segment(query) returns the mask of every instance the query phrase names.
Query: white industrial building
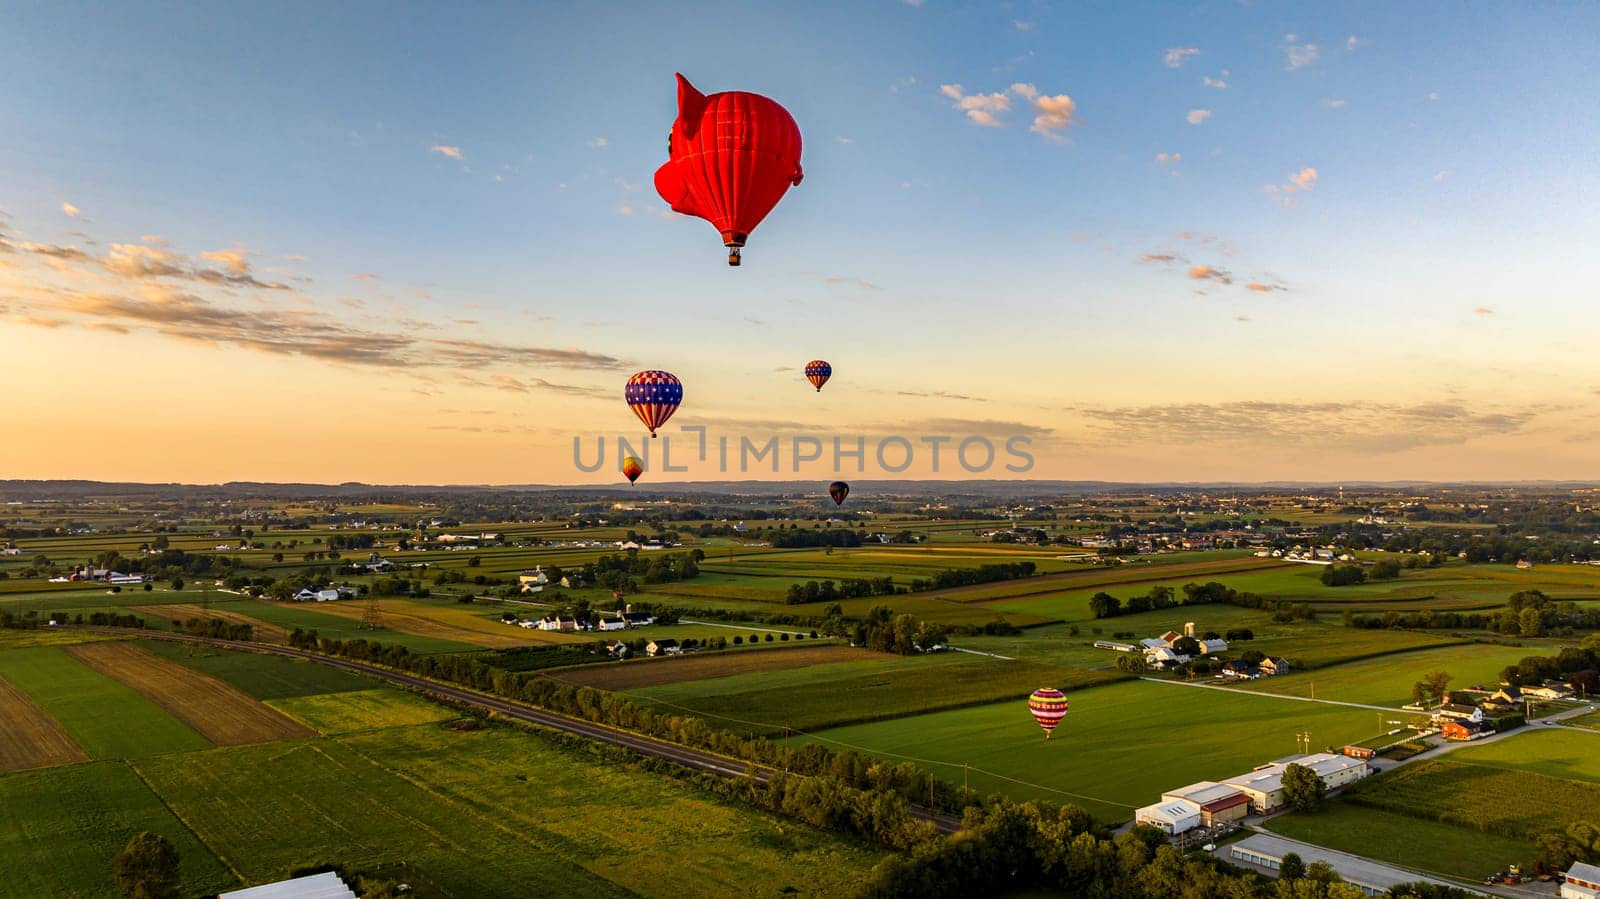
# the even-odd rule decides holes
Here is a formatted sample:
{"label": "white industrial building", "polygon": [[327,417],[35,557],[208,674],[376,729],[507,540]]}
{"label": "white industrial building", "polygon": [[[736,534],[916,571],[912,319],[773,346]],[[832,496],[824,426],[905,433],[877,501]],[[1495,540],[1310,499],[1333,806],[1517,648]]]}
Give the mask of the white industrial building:
{"label": "white industrial building", "polygon": [[1180,800],[1171,800],[1140,808],[1136,812],[1136,823],[1154,826],[1170,834],[1179,834],[1201,825],[1201,815],[1199,807],[1193,803]]}
{"label": "white industrial building", "polygon": [[1364,760],[1328,753],[1317,754],[1287,757],[1259,767],[1247,774],[1227,779],[1221,782],[1235,787],[1250,796],[1252,810],[1259,814],[1269,814],[1280,810],[1285,804],[1282,782],[1283,773],[1291,763],[1312,769],[1330,791],[1367,777],[1372,770]]}
{"label": "white industrial building", "polygon": [[1565,873],[1560,892],[1561,899],[1597,899],[1600,895],[1600,866],[1583,863],[1574,863],[1570,869]]}

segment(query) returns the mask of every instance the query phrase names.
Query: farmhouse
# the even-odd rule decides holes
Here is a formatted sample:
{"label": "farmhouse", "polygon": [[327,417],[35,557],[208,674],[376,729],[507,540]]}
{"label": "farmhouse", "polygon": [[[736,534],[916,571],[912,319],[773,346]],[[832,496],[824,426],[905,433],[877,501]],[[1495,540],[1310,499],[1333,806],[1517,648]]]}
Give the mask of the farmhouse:
{"label": "farmhouse", "polygon": [[625,629],[627,626],[626,621],[621,617],[602,614],[597,621],[596,628],[601,631],[613,631]]}
{"label": "farmhouse", "polygon": [[1474,705],[1455,703],[1446,703],[1437,710],[1433,717],[1434,723],[1441,724],[1451,720],[1470,722],[1475,724],[1483,722],[1484,716],[1482,709]]}
{"label": "farmhouse", "polygon": [[650,656],[671,655],[677,655],[682,653],[682,648],[675,639],[667,638],[668,639],[652,640],[646,647],[646,651]]}
{"label": "farmhouse", "polygon": [[549,578],[542,570],[542,566],[537,566],[534,571],[523,571],[519,576],[519,582],[521,593],[541,592],[549,582]]}
{"label": "farmhouse", "polygon": [[1274,676],[1286,673],[1290,670],[1290,664],[1286,659],[1275,657],[1271,657],[1263,660],[1260,664],[1260,670],[1263,675],[1270,676]]}
{"label": "farmhouse", "polygon": [[1570,698],[1573,694],[1571,688],[1564,684],[1548,682],[1540,686],[1521,688],[1524,695],[1547,700],[1553,700]]}
{"label": "farmhouse", "polygon": [[1169,834],[1179,834],[1200,825],[1201,817],[1198,807],[1191,803],[1183,801],[1165,801],[1141,808],[1136,811],[1136,823],[1154,826]]}
{"label": "farmhouse", "polygon": [[1221,783],[1235,787],[1249,796],[1252,809],[1261,814],[1270,814],[1282,808],[1285,801],[1282,783],[1283,774],[1289,764],[1297,764],[1309,768],[1318,775],[1329,791],[1364,778],[1371,773],[1371,769],[1364,760],[1327,753],[1317,753],[1311,755],[1291,756],[1257,768],[1248,774],[1226,779]]}
{"label": "farmhouse", "polygon": [[1233,786],[1203,781],[1161,794],[1164,801],[1178,801],[1190,803],[1198,809],[1202,824],[1209,826],[1241,820],[1248,815],[1250,806],[1249,796]]}
{"label": "farmhouse", "polygon": [[1468,741],[1480,738],[1494,732],[1486,723],[1480,720],[1476,721],[1468,719],[1448,719],[1441,726],[1441,733],[1444,738],[1449,740]]}
{"label": "farmhouse", "polygon": [[624,612],[622,617],[625,622],[627,627],[639,627],[648,626],[654,623],[653,614],[642,612],[634,612],[630,610]]}
{"label": "farmhouse", "polygon": [[1600,899],[1600,866],[1577,862],[1565,873],[1561,888],[1560,899]]}
{"label": "farmhouse", "polygon": [[1173,667],[1190,662],[1190,656],[1178,653],[1166,646],[1145,650],[1146,661],[1150,666],[1160,668]]}

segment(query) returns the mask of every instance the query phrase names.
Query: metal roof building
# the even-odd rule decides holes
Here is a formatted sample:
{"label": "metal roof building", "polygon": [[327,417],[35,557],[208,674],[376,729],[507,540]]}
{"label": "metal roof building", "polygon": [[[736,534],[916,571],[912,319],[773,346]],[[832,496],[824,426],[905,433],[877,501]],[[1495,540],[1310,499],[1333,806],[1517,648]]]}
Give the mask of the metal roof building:
{"label": "metal roof building", "polygon": [[218,899],[357,899],[356,895],[335,872],[322,873],[220,894]]}

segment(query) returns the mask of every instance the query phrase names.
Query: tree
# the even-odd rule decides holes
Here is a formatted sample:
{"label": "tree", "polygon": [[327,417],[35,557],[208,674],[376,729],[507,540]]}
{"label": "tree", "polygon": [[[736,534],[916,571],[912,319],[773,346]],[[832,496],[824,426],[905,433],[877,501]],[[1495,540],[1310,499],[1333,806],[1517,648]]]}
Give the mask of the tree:
{"label": "tree", "polygon": [[1320,577],[1321,583],[1327,586],[1334,587],[1358,584],[1365,582],[1367,575],[1363,569],[1354,565],[1332,565],[1325,568]]}
{"label": "tree", "polygon": [[1542,618],[1541,611],[1537,608],[1529,607],[1522,610],[1518,618],[1521,636],[1534,637],[1540,636],[1542,632]]}
{"label": "tree", "polygon": [[1200,646],[1198,642],[1195,638],[1188,636],[1183,636],[1174,641],[1172,645],[1173,651],[1181,655],[1195,656],[1200,654]]}
{"label": "tree", "polygon": [[180,577],[172,577],[169,587],[175,591],[182,590],[184,586],[184,580]]}
{"label": "tree", "polygon": [[113,870],[122,894],[135,899],[167,899],[179,896],[179,861],[177,851],[171,842],[162,836],[148,832],[142,832],[133,838],[124,850],[113,859]]}
{"label": "tree", "polygon": [[1293,880],[1305,876],[1305,865],[1302,859],[1297,853],[1289,852],[1282,858],[1278,875],[1281,880]]}
{"label": "tree", "polygon": [[1324,861],[1316,861],[1307,866],[1305,875],[1307,879],[1329,884],[1342,883],[1343,879],[1329,863]]}
{"label": "tree", "polygon": [[1117,598],[1101,590],[1093,595],[1089,602],[1089,609],[1096,619],[1101,618],[1113,617],[1119,614],[1121,610],[1121,603]]}
{"label": "tree", "polygon": [[1400,563],[1394,560],[1384,560],[1376,563],[1371,570],[1370,577],[1375,580],[1393,579],[1399,577],[1401,572]]}
{"label": "tree", "polygon": [[1302,811],[1311,811],[1317,808],[1326,792],[1326,786],[1318,775],[1310,768],[1297,764],[1291,764],[1286,767],[1282,776],[1282,785],[1286,802],[1295,809]]}
{"label": "tree", "polygon": [[1448,692],[1449,685],[1453,677],[1447,672],[1441,670],[1432,672],[1424,676],[1423,681],[1432,695],[1443,702]]}
{"label": "tree", "polygon": [[1414,703],[1419,706],[1425,706],[1431,694],[1428,684],[1418,680],[1413,686],[1411,690],[1411,697]]}

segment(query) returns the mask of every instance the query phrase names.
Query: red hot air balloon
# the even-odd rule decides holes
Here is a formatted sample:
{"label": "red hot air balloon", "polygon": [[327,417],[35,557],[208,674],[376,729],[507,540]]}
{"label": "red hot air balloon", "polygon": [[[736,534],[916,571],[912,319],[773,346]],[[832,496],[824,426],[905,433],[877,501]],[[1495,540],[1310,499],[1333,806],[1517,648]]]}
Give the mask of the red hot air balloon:
{"label": "red hot air balloon", "polygon": [[717,229],[729,250],[728,265],[737,266],[748,235],[769,213],[789,188],[802,181],[800,130],[791,115],[775,101],[754,93],[734,91],[703,95],[678,73],[678,114],[669,137],[669,161],[657,170],[654,180],[659,194],[677,212],[704,218]]}
{"label": "red hot air balloon", "polygon": [[1051,688],[1042,688],[1033,692],[1028,699],[1028,705],[1033,718],[1044,731],[1048,741],[1052,732],[1068,713],[1070,703],[1061,691]]}
{"label": "red hot air balloon", "polygon": [[622,471],[631,484],[636,482],[638,477],[645,471],[640,462],[635,456],[627,456],[623,462]]}
{"label": "red hot air balloon", "polygon": [[846,482],[840,481],[835,481],[830,484],[828,488],[828,492],[831,498],[835,501],[836,505],[842,505],[850,490],[849,486]]}
{"label": "red hot air balloon", "polygon": [[815,388],[819,392],[832,375],[832,367],[828,362],[821,360],[814,360],[807,363],[804,368],[804,373],[806,377]]}
{"label": "red hot air balloon", "polygon": [[683,392],[681,383],[676,376],[668,372],[656,370],[647,370],[632,375],[625,388],[625,397],[628,404],[649,430],[652,438],[657,436],[655,431],[671,417],[681,403]]}

